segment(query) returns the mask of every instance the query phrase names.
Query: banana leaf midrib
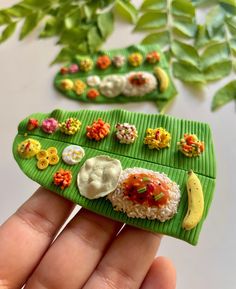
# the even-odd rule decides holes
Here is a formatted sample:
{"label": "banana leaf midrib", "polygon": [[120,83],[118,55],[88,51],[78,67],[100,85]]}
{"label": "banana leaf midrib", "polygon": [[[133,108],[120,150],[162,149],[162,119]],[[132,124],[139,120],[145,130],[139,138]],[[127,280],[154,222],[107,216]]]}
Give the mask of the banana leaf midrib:
{"label": "banana leaf midrib", "polygon": [[[53,138],[53,139],[45,137],[43,137],[45,139],[61,143],[65,143],[67,146],[71,144],[72,145],[76,145],[84,147],[82,148],[87,148],[104,153],[111,153],[117,156],[122,156],[124,155],[119,154],[115,152],[111,152],[93,147],[94,146],[85,146],[84,144],[82,145],[79,143],[71,141],[58,140]],[[180,168],[172,166],[168,166],[164,164],[150,161],[151,160],[144,160],[140,158],[134,157],[124,156],[124,157],[135,159],[139,161],[145,161],[143,162],[159,165],[165,167],[169,167],[176,170],[188,172],[189,171],[183,168]],[[195,173],[198,175],[204,176],[204,177],[215,180],[217,178],[209,176],[201,173]],[[42,137],[36,134],[29,133],[26,135],[34,137],[41,139]],[[19,133],[18,135],[20,136],[24,136],[24,135]]]}

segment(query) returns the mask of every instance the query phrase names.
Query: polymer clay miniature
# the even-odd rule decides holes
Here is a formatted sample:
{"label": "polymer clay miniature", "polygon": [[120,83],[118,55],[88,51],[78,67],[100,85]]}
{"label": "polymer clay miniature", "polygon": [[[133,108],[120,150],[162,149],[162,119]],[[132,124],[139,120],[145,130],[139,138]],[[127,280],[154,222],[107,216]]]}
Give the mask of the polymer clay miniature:
{"label": "polymer clay miniature", "polygon": [[140,218],[157,219],[163,222],[169,220],[176,214],[180,200],[180,191],[179,186],[168,178],[165,174],[140,168],[128,168],[122,172],[116,190],[107,196],[116,210],[124,212],[131,218]]}
{"label": "polymer clay miniature", "polygon": [[169,132],[164,129],[165,128],[160,127],[160,128],[153,129],[149,128],[146,131],[146,136],[144,139],[144,144],[148,145],[149,149],[157,149],[157,150],[165,148],[170,146],[171,136]]}
{"label": "polymer clay miniature", "polygon": [[116,137],[118,141],[122,144],[130,144],[134,143],[138,136],[138,134],[137,130],[135,126],[128,123],[122,123],[124,124],[118,123],[116,126]]}
{"label": "polymer clay miniature", "polygon": [[95,199],[106,196],[116,188],[122,169],[120,161],[104,155],[100,155],[102,156],[97,156],[89,159],[85,162],[78,173],[77,182],[80,194],[85,197],[89,199]]}

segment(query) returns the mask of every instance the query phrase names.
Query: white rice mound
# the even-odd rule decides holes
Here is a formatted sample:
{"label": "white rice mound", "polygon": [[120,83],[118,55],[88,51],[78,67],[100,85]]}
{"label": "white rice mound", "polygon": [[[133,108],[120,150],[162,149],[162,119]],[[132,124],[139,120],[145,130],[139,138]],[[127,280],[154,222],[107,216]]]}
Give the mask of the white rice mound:
{"label": "white rice mound", "polygon": [[[167,177],[166,174],[153,171],[141,168],[129,168],[124,170],[123,170],[120,176],[116,190],[109,194],[107,197],[111,202],[114,208],[114,210],[119,211],[125,212],[129,217],[134,218],[151,219],[149,220],[157,219],[162,222],[171,219],[177,212],[178,207],[180,200],[180,190],[178,185]],[[157,206],[149,207],[135,203],[128,199],[128,197],[123,194],[122,183],[128,178],[130,174],[137,174],[139,173],[147,173],[156,177],[162,182],[168,183],[170,186],[169,195],[170,197],[168,202],[165,206],[161,207],[155,207]]]}

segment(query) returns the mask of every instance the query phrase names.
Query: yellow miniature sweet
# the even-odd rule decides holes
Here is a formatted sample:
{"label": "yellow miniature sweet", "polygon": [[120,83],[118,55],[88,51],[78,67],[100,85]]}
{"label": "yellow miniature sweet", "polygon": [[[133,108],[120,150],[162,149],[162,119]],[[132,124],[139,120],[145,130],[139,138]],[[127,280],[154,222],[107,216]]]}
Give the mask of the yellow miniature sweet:
{"label": "yellow miniature sweet", "polygon": [[56,165],[59,161],[60,159],[58,155],[57,149],[55,147],[51,147],[46,150],[41,150],[37,153],[36,157],[38,161],[37,164],[37,166],[39,170],[44,170],[50,165]]}
{"label": "yellow miniature sweet", "polygon": [[157,150],[165,148],[170,146],[171,136],[169,132],[163,128],[161,127],[154,129],[148,128],[146,131],[146,136],[144,139],[144,144],[149,145],[147,146],[151,149],[157,149]]}
{"label": "yellow miniature sweet", "polygon": [[40,145],[39,141],[29,138],[22,142],[18,145],[18,149],[17,150],[20,156],[25,159],[29,159],[33,157],[39,152],[41,148],[41,143]]}
{"label": "yellow miniature sweet", "polygon": [[68,135],[73,135],[79,131],[81,126],[81,122],[78,119],[74,118],[68,118],[66,121],[59,124],[59,127],[62,133],[64,133]]}
{"label": "yellow miniature sweet", "polygon": [[63,81],[62,79],[60,83],[61,89],[62,89],[66,91],[69,91],[73,89],[74,88],[74,84],[72,80],[68,79],[63,79]]}
{"label": "yellow miniature sweet", "polygon": [[129,64],[135,67],[137,67],[141,65],[143,61],[143,57],[142,54],[138,53],[140,52],[137,52],[130,54],[128,58],[128,62],[131,63]]}
{"label": "yellow miniature sweet", "polygon": [[78,79],[78,81],[77,79],[74,83],[74,91],[75,91],[77,95],[82,95],[84,92],[86,88],[86,84],[82,81]]}

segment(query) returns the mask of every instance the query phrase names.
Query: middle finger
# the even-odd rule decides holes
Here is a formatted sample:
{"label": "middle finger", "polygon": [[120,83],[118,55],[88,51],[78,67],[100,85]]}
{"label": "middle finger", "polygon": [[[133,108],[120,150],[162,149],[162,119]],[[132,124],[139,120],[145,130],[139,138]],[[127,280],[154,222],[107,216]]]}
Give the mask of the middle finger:
{"label": "middle finger", "polygon": [[87,280],[99,262],[111,240],[116,236],[122,225],[121,223],[116,222],[82,209],[67,226],[48,251],[35,271],[27,283],[25,289],[43,289],[48,288],[52,289],[57,288],[64,289],[74,289],[81,288]]}

